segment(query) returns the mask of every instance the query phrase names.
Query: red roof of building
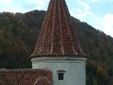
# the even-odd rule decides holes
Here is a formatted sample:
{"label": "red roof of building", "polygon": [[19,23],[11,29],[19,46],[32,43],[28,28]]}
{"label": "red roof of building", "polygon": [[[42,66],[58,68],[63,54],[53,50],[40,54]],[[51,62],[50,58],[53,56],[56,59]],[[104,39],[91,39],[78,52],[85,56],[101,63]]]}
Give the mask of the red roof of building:
{"label": "red roof of building", "polygon": [[0,70],[0,85],[52,85],[52,75],[51,71],[41,70]]}
{"label": "red roof of building", "polygon": [[85,54],[77,37],[78,36],[75,36],[72,24],[70,18],[70,14],[67,7],[65,0],[50,0],[50,2],[47,13],[46,14],[39,36],[38,41],[37,41],[35,49],[32,55],[31,56],[31,57],[46,56],[70,56],[68,55],[73,56],[85,56]]}

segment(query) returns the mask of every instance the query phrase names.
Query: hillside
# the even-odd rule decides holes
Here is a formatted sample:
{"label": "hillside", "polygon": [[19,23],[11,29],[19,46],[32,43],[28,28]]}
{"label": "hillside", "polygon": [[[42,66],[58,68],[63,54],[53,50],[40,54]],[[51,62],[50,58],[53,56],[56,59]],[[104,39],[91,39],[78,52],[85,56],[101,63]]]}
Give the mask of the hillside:
{"label": "hillside", "polygon": [[[45,11],[41,11],[35,10],[34,11],[28,12],[24,14],[20,13],[13,14],[13,13],[6,12],[0,13],[0,68],[6,68],[10,69],[17,68],[29,68],[31,67],[31,63],[29,58],[28,58],[33,51],[35,46],[36,41],[38,37],[39,32],[42,24],[43,18],[44,20]],[[97,30],[91,26],[84,22],[82,22],[79,20],[73,17],[72,16],[72,21],[73,25],[75,28],[75,32],[80,40],[84,49],[88,56],[87,71],[87,85],[111,85],[110,82],[111,84],[110,78],[112,78],[113,74],[113,61],[112,63],[113,57],[113,38],[107,35],[101,31]]]}

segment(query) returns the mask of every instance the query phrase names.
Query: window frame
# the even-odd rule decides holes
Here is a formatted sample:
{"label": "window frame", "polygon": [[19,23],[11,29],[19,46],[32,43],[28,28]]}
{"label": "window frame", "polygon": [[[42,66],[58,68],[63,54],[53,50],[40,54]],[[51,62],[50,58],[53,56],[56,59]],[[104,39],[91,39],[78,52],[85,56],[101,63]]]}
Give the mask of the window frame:
{"label": "window frame", "polygon": [[65,77],[64,76],[65,71],[63,70],[59,70],[57,71],[58,79],[59,80],[64,80]]}

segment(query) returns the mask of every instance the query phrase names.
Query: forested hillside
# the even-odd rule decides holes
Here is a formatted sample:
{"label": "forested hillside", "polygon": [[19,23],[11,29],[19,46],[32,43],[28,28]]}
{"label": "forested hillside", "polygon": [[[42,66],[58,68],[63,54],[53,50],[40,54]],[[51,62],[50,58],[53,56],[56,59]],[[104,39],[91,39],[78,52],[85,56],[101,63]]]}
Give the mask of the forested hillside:
{"label": "forested hillside", "polygon": [[[14,69],[17,68],[29,68],[31,67],[31,63],[29,58],[28,58],[33,51],[35,46],[36,41],[38,37],[39,33],[42,24],[43,18],[44,20],[45,11],[40,11],[36,10],[34,11],[28,12],[24,14],[20,13],[13,14],[13,13],[6,12],[0,13],[0,68]],[[113,75],[113,61],[112,63],[113,57],[113,38],[107,35],[101,31],[97,30],[91,26],[84,22],[82,22],[77,19],[72,17],[72,21],[73,25],[75,28],[75,32],[80,40],[84,49],[88,56],[87,69],[87,85],[112,85],[111,83],[111,79]]]}

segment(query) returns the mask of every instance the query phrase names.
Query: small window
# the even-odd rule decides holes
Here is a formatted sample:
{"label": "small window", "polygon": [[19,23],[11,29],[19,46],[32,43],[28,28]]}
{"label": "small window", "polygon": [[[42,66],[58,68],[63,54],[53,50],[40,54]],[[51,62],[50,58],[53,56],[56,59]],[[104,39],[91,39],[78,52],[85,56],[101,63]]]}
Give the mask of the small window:
{"label": "small window", "polygon": [[64,73],[58,73],[58,80],[64,80]]}
{"label": "small window", "polygon": [[58,80],[64,80],[64,75],[65,71],[61,70],[57,71],[58,73]]}

